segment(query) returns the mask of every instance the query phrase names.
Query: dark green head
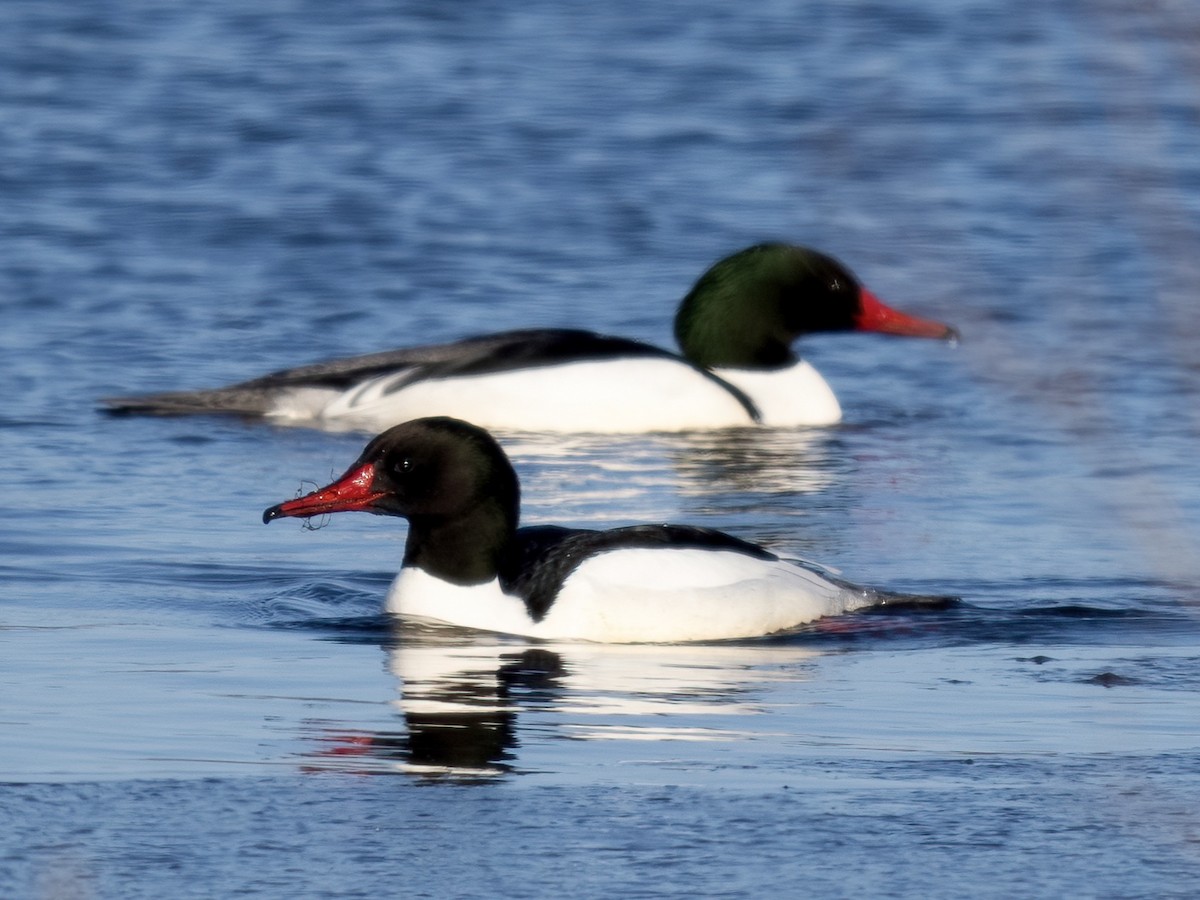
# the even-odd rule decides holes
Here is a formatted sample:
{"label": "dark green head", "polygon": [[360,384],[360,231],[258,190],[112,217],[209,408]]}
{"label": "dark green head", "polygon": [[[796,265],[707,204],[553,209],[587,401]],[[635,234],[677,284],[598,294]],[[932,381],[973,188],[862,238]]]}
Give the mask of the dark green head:
{"label": "dark green head", "polygon": [[704,367],[776,368],[796,361],[791,345],[800,335],[821,332],[861,330],[911,336],[948,338],[956,335],[953,329],[936,322],[914,318],[885,306],[859,283],[855,276],[836,259],[809,248],[779,243],[756,244],[718,262],[705,272],[681,303],[675,322],[675,335],[684,356]]}

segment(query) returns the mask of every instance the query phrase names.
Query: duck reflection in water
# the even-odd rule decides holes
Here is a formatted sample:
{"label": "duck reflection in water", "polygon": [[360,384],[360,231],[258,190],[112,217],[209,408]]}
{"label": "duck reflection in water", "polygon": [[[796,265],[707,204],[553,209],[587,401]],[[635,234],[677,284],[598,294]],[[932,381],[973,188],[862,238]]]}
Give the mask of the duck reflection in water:
{"label": "duck reflection in water", "polygon": [[311,755],[306,771],[338,770],[370,775],[391,772],[463,779],[490,778],[510,772],[515,758],[517,713],[520,708],[552,704],[560,691],[559,679],[566,674],[559,654],[540,648],[493,648],[428,646],[397,647],[389,652],[389,668],[399,680],[401,697],[392,703],[403,718],[405,729],[394,731],[360,731],[322,728],[316,736],[321,747]]}
{"label": "duck reflection in water", "polygon": [[[736,723],[739,718],[760,716],[768,707],[771,685],[806,680],[808,669],[822,653],[808,639],[824,640],[828,623],[816,623],[809,638],[698,645],[613,645],[565,643],[531,646],[516,639],[481,635],[450,626],[394,620],[395,631],[383,641],[389,672],[396,679],[398,696],[390,704],[400,718],[396,728],[367,729],[338,726],[328,720],[305,723],[305,738],[318,744],[305,758],[305,771],[339,771],[363,774],[399,774],[473,782],[524,772],[517,758],[521,730],[554,740],[617,742],[643,756],[650,741],[672,756],[682,744],[697,742],[739,742],[751,733]],[[624,754],[603,754],[614,765]]]}
{"label": "duck reflection in water", "polygon": [[677,491],[685,500],[683,511],[708,508],[706,501],[717,501],[729,495],[768,499],[820,494],[841,485],[849,467],[843,443],[837,432],[806,428],[769,430],[737,428],[711,432],[626,436],[505,433],[503,443],[521,471],[522,480],[536,481],[546,495],[555,497],[554,509],[561,509],[563,489],[569,486],[570,501],[594,518],[606,516],[614,520],[662,516],[662,503],[671,501]]}

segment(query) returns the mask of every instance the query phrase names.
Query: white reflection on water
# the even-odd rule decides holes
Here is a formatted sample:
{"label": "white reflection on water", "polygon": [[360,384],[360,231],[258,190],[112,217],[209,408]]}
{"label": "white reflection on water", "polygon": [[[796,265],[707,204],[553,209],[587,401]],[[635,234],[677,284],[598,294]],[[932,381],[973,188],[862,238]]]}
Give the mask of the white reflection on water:
{"label": "white reflection on water", "polygon": [[[869,637],[869,621],[831,623],[833,636],[859,634],[853,648],[837,640],[788,640],[708,645],[537,644],[443,626],[403,624],[383,649],[388,671],[378,674],[393,695],[366,713],[340,710],[335,717],[301,723],[302,768],[371,774],[394,773],[465,780],[515,775],[592,783],[608,779],[708,783],[730,769],[762,784],[793,784],[826,771],[832,759],[959,761],[1196,753],[1194,647],[1184,631],[1171,646],[1155,631],[1137,631],[1137,620],[1120,620],[1121,649],[1097,634],[1097,619],[1068,617],[1060,625],[1020,635],[1001,622],[1014,639],[998,639],[993,616],[980,610],[929,620],[926,642],[892,644]],[[918,618],[894,617],[882,626],[893,634],[919,628]]]}
{"label": "white reflection on water", "polygon": [[662,493],[664,483],[684,497],[702,497],[749,493],[759,497],[774,494],[812,494],[825,491],[837,482],[843,462],[835,451],[836,433],[828,429],[753,429],[741,428],[681,435],[500,435],[501,443],[514,460],[525,482],[539,494],[556,494],[555,487],[569,492],[572,502],[586,505],[590,502],[625,517],[638,511],[624,508],[621,502]]}
{"label": "white reflection on water", "polygon": [[391,705],[399,715],[396,730],[367,732],[321,724],[312,736],[318,748],[305,759],[305,767],[373,773],[392,772],[472,778],[497,776],[517,770],[516,733],[519,717],[533,721],[522,724],[566,740],[728,742],[749,739],[757,730],[730,727],[736,717],[756,717],[767,711],[758,690],[766,683],[803,679],[803,666],[820,654],[808,648],[776,644],[738,645],[602,645],[551,643],[532,646],[498,636],[482,635],[447,626],[400,625],[400,644],[388,650],[388,669],[397,681],[397,697]]}

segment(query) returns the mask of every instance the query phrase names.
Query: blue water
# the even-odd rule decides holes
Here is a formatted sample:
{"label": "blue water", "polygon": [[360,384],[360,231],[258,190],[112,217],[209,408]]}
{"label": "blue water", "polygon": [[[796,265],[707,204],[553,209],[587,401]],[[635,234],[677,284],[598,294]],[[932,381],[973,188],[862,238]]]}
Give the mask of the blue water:
{"label": "blue water", "polygon": [[[1200,364],[1200,42],[1196,4],[1058,3],[1006,9],[976,2],[683,4],[159,2],[5,0],[0,9],[0,484],[0,895],[31,898],[616,896],[1187,897],[1200,879]],[[801,348],[837,389],[848,416],[836,430],[610,438],[504,435],[524,482],[526,522],[690,521],[726,529],[882,588],[963,596],[960,607],[935,612],[852,616],[785,639],[705,647],[540,646],[445,628],[394,628],[379,613],[403,540],[399,521],[347,515],[314,532],[260,522],[261,509],[345,468],[365,438],[218,419],[110,419],[95,411],[104,394],[212,386],[312,360],[511,327],[573,325],[669,344],[673,307],[703,268],[721,255],[765,238],[805,242],[842,257],[887,302],[958,325],[961,345],[842,336],[811,339]]]}

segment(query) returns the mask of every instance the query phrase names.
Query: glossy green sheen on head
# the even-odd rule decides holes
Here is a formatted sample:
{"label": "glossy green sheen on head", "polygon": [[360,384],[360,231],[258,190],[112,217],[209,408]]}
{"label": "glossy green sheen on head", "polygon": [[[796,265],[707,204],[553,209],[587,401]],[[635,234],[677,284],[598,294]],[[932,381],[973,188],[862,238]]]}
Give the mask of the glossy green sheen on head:
{"label": "glossy green sheen on head", "polygon": [[675,322],[675,336],[685,357],[704,367],[775,368],[796,360],[790,344],[799,336],[810,332],[853,330],[859,307],[860,285],[847,268],[831,257],[807,248],[779,243],[756,244],[718,262],[702,275],[681,304]]}

